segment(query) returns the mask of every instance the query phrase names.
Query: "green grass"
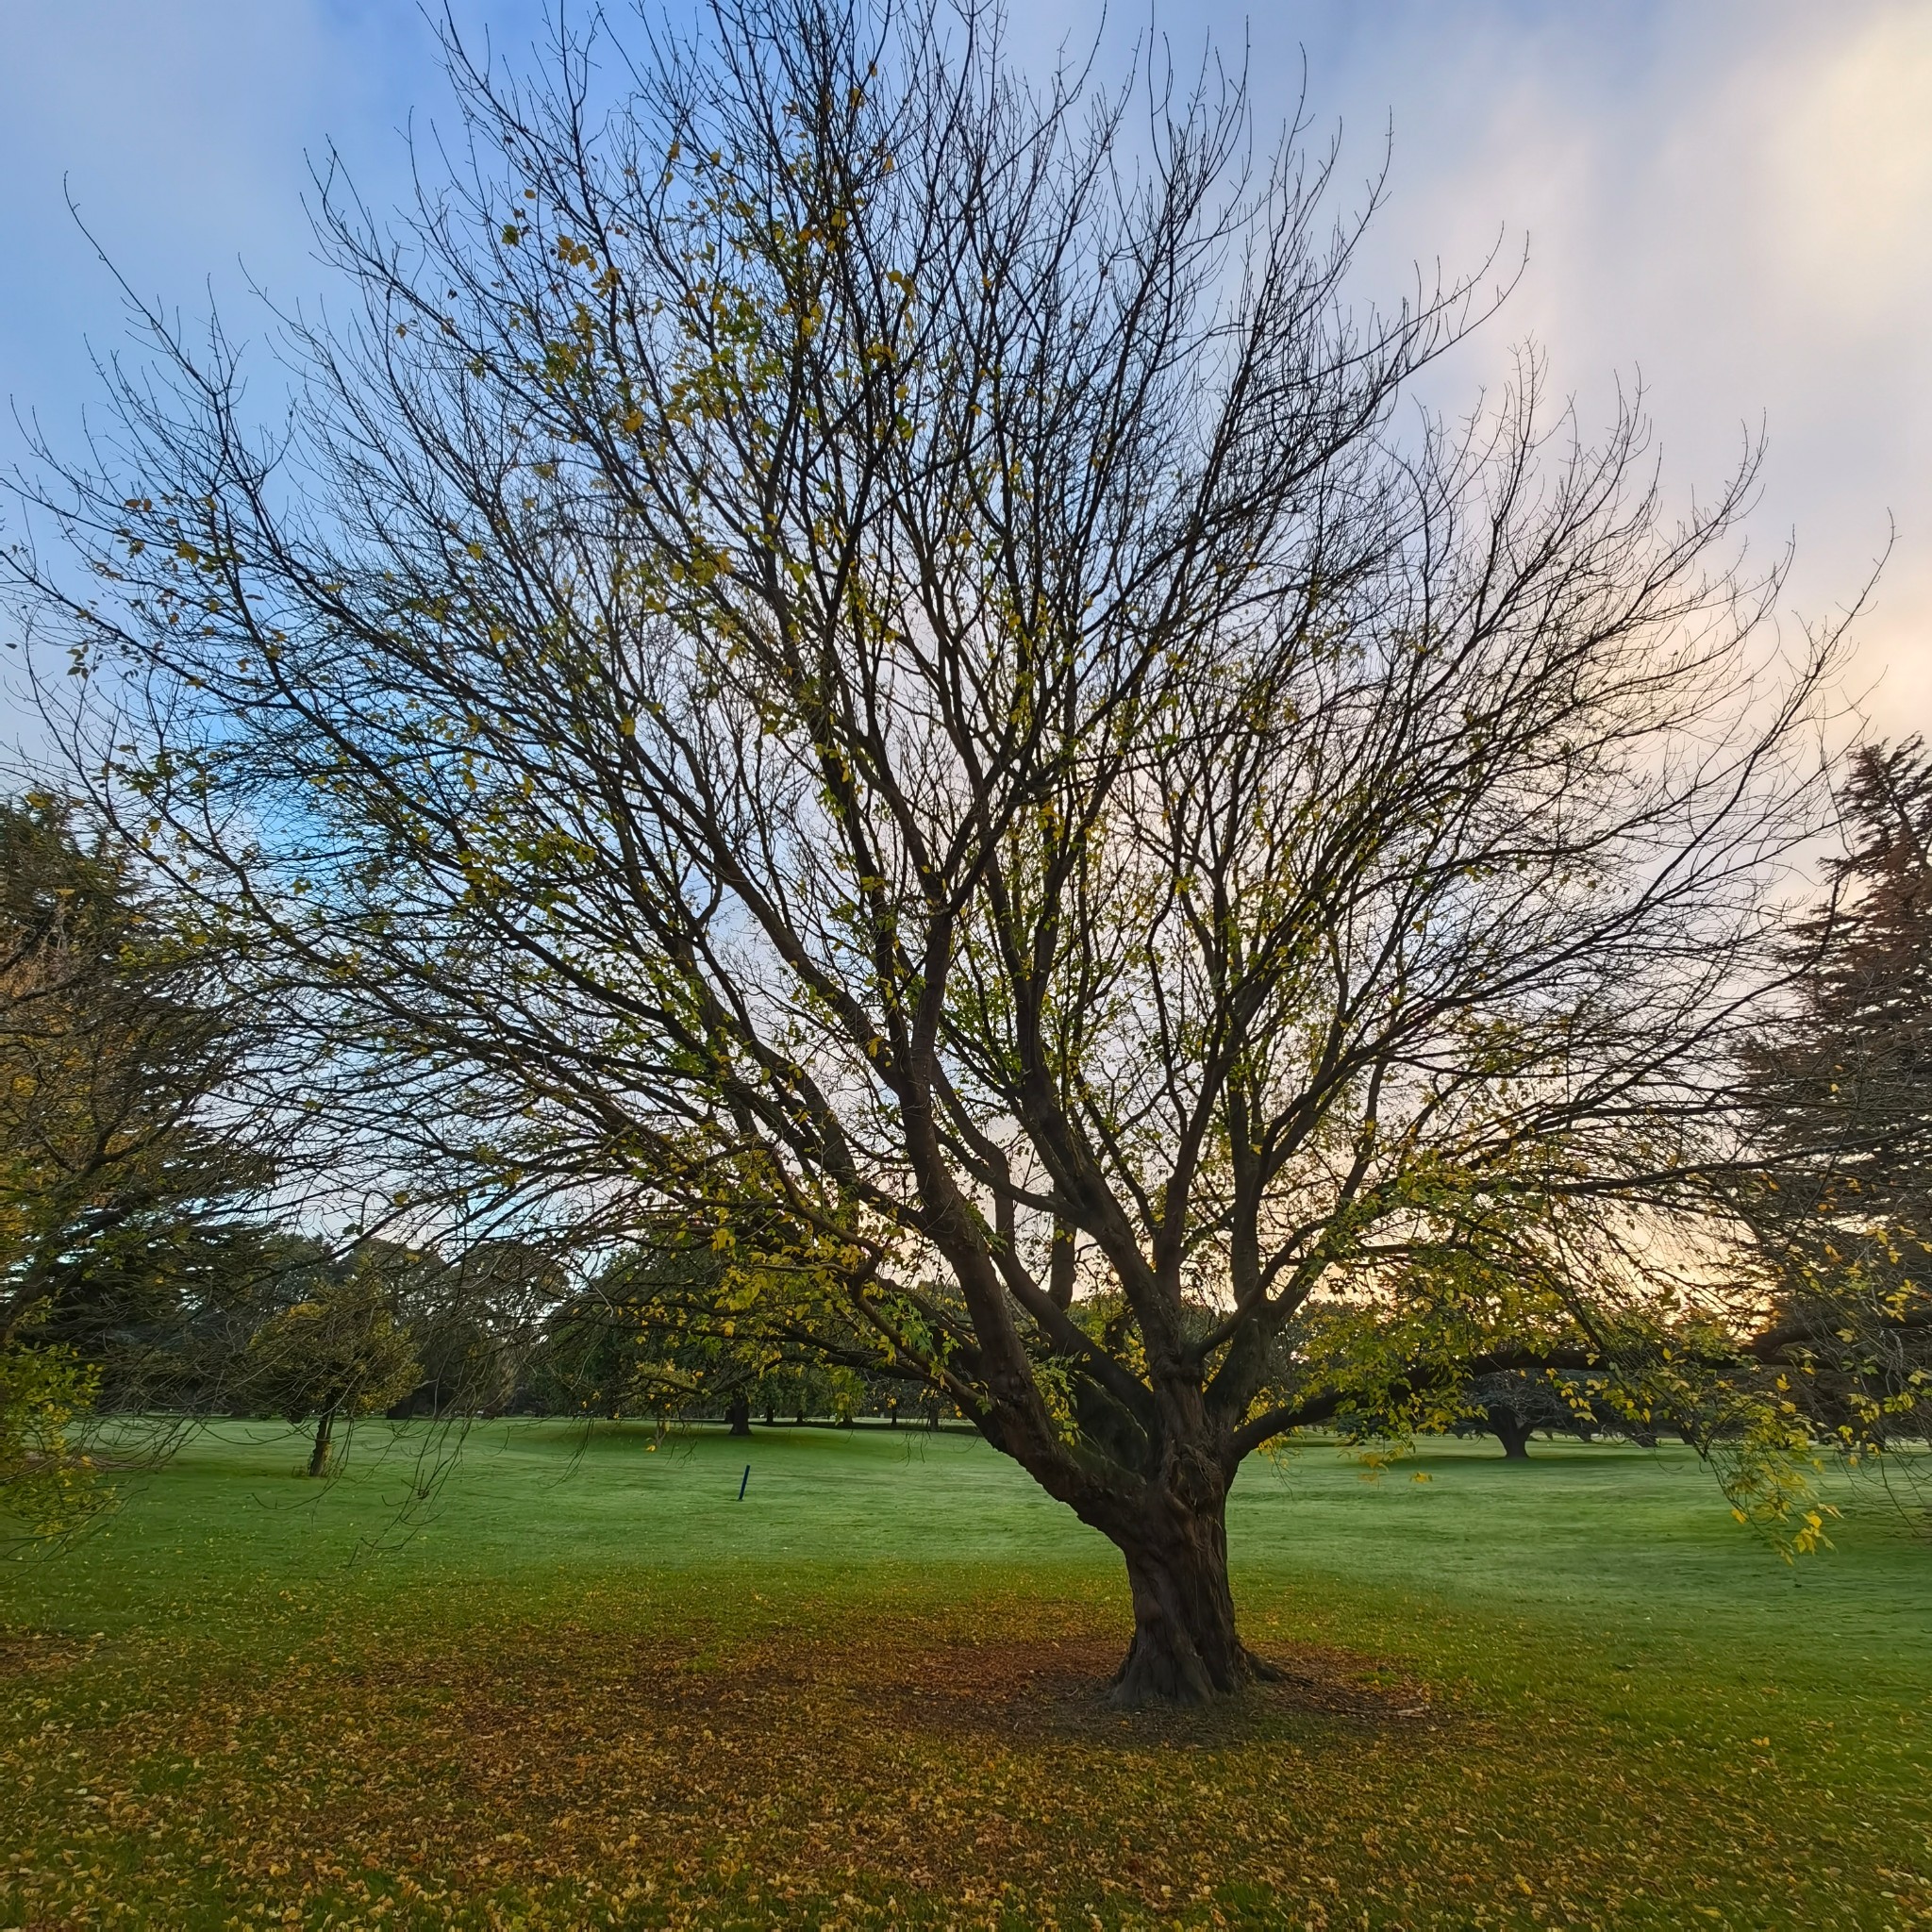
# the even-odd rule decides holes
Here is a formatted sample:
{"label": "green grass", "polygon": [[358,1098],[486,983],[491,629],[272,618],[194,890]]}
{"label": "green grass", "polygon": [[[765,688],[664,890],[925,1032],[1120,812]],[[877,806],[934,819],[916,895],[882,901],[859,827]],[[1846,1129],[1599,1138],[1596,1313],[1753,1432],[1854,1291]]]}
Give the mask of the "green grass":
{"label": "green grass", "polygon": [[0,1924],[1186,1924],[1429,1927],[1932,1924],[1932,1540],[1874,1486],[1841,1489],[1834,1548],[1788,1569],[1734,1522],[1689,1453],[1538,1443],[1529,1465],[1505,1466],[1491,1443],[1441,1444],[1375,1478],[1324,1444],[1243,1473],[1229,1516],[1245,1634],[1298,1679],[1236,1710],[1165,1722],[1108,1716],[1092,1693],[1126,1638],[1125,1592],[1113,1554],[1000,1458],[960,1435],[761,1429],[748,1447],[706,1429],[653,1451],[643,1430],[522,1423],[474,1429],[447,1477],[421,1498],[433,1431],[363,1427],[341,1481],[304,1482],[298,1437],[260,1424],[206,1432],[79,1544],[0,1566]]}

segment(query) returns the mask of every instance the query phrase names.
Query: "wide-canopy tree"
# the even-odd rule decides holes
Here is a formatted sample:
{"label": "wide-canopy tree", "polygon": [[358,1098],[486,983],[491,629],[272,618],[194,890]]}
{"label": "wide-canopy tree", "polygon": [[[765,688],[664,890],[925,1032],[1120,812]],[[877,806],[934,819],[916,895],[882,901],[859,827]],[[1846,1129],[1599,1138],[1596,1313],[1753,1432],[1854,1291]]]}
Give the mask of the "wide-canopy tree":
{"label": "wide-canopy tree", "polygon": [[[1200,1699],[1250,1678],[1227,1579],[1224,1500],[1250,1452],[1341,1410],[1401,1427],[1487,1371],[1567,1366],[1618,1378],[1630,1405],[1716,1403],[1751,1320],[1703,1218],[1713,1174],[1733,1159],[1739,1019],[1771,973],[1765,893],[1807,809],[1802,727],[1829,640],[1778,670],[1756,631],[1776,580],[1742,581],[1723,551],[1750,476],[1672,523],[1627,411],[1594,449],[1538,418],[1536,370],[1459,432],[1398,403],[1473,316],[1468,286],[1374,313],[1345,304],[1358,226],[1326,215],[1330,173],[1294,142],[1257,164],[1241,88],[1097,92],[1082,77],[1016,75],[989,9],[835,0],[722,0],[689,42],[645,33],[629,59],[565,42],[545,82],[514,84],[450,51],[470,142],[425,157],[422,206],[392,228],[331,187],[319,228],[360,310],[281,326],[294,398],[285,430],[254,435],[230,340],[158,336],[174,375],[123,385],[116,453],[41,494],[97,573],[84,598],[29,557],[42,630],[121,698],[105,756],[124,810],[281,1000],[294,1083],[410,1159],[616,1235],[670,1206],[759,1288],[730,1314],[927,1383],[1125,1556],[1136,1624],[1118,1695]],[[1724,1440],[1775,1450],[1782,1423],[1731,1405]]]}

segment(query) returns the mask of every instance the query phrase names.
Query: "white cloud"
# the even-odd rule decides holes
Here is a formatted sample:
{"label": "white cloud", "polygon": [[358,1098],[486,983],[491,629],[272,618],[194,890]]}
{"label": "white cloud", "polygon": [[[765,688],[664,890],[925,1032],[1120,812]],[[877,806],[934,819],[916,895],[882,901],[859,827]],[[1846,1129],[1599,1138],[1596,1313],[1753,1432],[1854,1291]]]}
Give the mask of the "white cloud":
{"label": "white cloud", "polygon": [[[1672,477],[1707,486],[1734,461],[1745,425],[1767,422],[1773,441],[1756,538],[1765,549],[1799,536],[1798,604],[1817,613],[1857,589],[1893,513],[1900,544],[1861,632],[1860,679],[1881,676],[1880,727],[1932,726],[1932,4],[1923,0],[1310,0],[1302,5],[1164,0],[1159,19],[1185,71],[1210,29],[1228,49],[1249,42],[1255,98],[1265,117],[1291,108],[1306,47],[1316,125],[1346,123],[1346,179],[1371,173],[1393,114],[1392,200],[1365,268],[1364,290],[1400,293],[1415,258],[1467,267],[1498,237],[1532,245],[1527,277],[1502,321],[1453,374],[1465,395],[1514,339],[1532,334],[1549,348],[1556,380],[1600,418],[1614,377],[1642,371]],[[123,328],[114,294],[60,207],[62,175],[137,287],[196,308],[210,275],[225,302],[238,291],[237,256],[285,294],[319,287],[299,207],[308,152],[335,135],[380,205],[404,189],[398,126],[442,100],[425,28],[399,0],[0,0],[0,176],[8,185],[9,245],[0,259],[0,391],[68,427],[91,386],[79,337],[112,347]],[[1038,64],[1062,41],[1080,50],[1103,15],[1097,0],[1045,1],[1014,11],[1022,49]],[[510,50],[532,40],[536,0],[464,0],[463,15]],[[1115,48],[1142,34],[1145,14],[1115,7],[1107,32]]]}
{"label": "white cloud", "polygon": [[1441,249],[1452,266],[1473,260],[1502,225],[1530,242],[1530,269],[1498,332],[1468,366],[1492,369],[1508,341],[1531,333],[1549,348],[1558,386],[1578,391],[1586,423],[1607,407],[1610,381],[1641,371],[1672,480],[1707,487],[1735,460],[1744,434],[1763,423],[1771,445],[1754,538],[1766,552],[1796,533],[1795,606],[1822,617],[1859,591],[1895,517],[1899,540],[1873,604],[1860,621],[1853,689],[1876,688],[1873,722],[1884,732],[1932,727],[1932,8],[1852,1],[1710,0],[1708,5],[1583,8],[1478,6],[1368,9],[1401,16],[1401,31],[1313,44],[1315,92],[1340,92],[1358,126],[1386,103],[1396,127],[1395,192],[1376,258],[1383,271]]}
{"label": "white cloud", "polygon": [[1932,275],[1932,9],[1917,7],[1876,16],[1820,67],[1788,67],[1771,102],[1761,163],[1769,184],[1768,211],[1794,295],[1810,300],[1826,315],[1855,325],[1889,327],[1899,301],[1922,296]]}

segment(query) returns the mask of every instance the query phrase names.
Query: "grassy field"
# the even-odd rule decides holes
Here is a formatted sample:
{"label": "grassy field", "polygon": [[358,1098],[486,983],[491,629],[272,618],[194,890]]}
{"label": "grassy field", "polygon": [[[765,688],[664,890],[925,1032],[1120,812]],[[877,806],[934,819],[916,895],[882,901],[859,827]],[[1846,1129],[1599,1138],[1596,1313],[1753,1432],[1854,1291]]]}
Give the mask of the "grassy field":
{"label": "grassy field", "polygon": [[1835,1549],[1788,1570],[1736,1526],[1687,1452],[1539,1443],[1529,1465],[1504,1465],[1492,1443],[1444,1444],[1372,1480],[1328,1444],[1243,1473],[1230,1524],[1246,1634],[1293,1677],[1239,1708],[1166,1722],[1108,1714],[1093,1692],[1125,1643],[1125,1591],[1110,1552],[990,1451],[956,1435],[761,1430],[748,1447],[705,1430],[654,1451],[643,1430],[519,1423],[475,1429],[448,1480],[422,1500],[428,1432],[364,1426],[341,1481],[303,1482],[299,1438],[261,1424],[203,1434],[98,1531],[65,1553],[0,1565],[0,1925],[557,1925],[1897,1926],[1932,1924],[1932,1541],[1874,1489],[1842,1491]]}

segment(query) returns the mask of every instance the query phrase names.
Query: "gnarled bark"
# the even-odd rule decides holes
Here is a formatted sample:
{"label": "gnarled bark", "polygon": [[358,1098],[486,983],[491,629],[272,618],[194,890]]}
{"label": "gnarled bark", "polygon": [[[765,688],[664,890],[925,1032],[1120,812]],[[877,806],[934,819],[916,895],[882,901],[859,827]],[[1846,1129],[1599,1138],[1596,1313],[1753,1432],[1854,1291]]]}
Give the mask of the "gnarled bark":
{"label": "gnarled bark", "polygon": [[1164,1486],[1154,1491],[1137,1523],[1110,1531],[1125,1557],[1136,1625],[1128,1652],[1110,1687],[1110,1701],[1123,1707],[1203,1704],[1277,1674],[1241,1643],[1229,1581],[1224,1516],[1224,1487],[1188,1495]]}

